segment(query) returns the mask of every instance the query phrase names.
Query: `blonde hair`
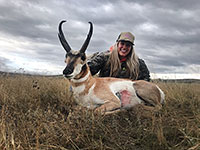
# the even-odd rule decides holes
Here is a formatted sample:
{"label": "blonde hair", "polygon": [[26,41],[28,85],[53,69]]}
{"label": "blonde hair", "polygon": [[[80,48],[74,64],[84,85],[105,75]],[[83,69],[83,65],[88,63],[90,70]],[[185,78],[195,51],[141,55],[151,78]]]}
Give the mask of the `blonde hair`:
{"label": "blonde hair", "polygon": [[[127,72],[129,73],[129,78],[135,80],[138,78],[139,70],[139,61],[137,55],[136,55],[133,47],[132,47],[130,52],[127,56],[126,64],[127,68]],[[107,63],[107,64],[105,65],[110,66],[110,76],[115,77],[116,77],[118,73],[121,69],[121,66],[120,59],[119,59],[117,47],[118,43],[117,42],[114,46],[114,47],[111,53]]]}

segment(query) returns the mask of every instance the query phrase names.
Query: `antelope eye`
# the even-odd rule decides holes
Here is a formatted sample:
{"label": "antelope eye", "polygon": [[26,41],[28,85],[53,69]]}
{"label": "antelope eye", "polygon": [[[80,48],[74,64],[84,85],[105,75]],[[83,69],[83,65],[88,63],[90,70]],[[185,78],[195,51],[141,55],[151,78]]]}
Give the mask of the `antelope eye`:
{"label": "antelope eye", "polygon": [[84,54],[82,57],[81,55],[81,58],[84,62],[86,58],[86,57]]}
{"label": "antelope eye", "polygon": [[72,53],[70,52],[65,55],[71,57],[72,55]]}

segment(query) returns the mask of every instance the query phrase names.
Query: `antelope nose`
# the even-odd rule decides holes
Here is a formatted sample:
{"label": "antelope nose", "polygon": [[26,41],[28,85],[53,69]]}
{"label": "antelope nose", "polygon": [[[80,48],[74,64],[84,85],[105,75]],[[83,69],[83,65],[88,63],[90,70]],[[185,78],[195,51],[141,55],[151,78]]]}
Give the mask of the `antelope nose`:
{"label": "antelope nose", "polygon": [[73,70],[73,68],[67,66],[63,71],[63,74],[66,75],[72,74]]}

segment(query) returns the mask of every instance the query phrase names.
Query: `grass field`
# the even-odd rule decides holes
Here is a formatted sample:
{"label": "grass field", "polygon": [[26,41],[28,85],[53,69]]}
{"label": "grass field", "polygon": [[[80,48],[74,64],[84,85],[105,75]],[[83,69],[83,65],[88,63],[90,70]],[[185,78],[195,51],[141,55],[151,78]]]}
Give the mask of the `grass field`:
{"label": "grass field", "polygon": [[9,76],[5,75],[0,77],[0,150],[55,150],[110,150],[200,150],[200,84],[196,83],[167,83],[159,82],[157,83],[166,95],[166,103],[161,111],[151,115],[149,118],[142,117],[138,118],[133,111],[129,111],[107,116],[101,116],[78,106],[76,104],[69,90],[69,82],[61,77],[48,77],[26,76],[21,75],[15,76]]}

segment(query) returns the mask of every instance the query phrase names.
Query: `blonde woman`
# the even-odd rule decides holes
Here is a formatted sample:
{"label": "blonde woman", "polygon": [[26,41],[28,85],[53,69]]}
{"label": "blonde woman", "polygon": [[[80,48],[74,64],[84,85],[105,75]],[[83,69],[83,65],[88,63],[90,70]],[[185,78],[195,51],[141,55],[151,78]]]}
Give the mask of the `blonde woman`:
{"label": "blonde woman", "polygon": [[111,77],[124,78],[128,78],[134,80],[143,80],[150,81],[150,78],[149,71],[145,63],[142,59],[138,58],[134,50],[134,42],[135,38],[132,33],[128,32],[122,32],[118,37],[118,38],[115,45],[113,46],[111,50],[106,52],[102,52],[97,55],[89,60],[88,59],[88,64],[90,68],[92,75],[96,75],[99,71],[99,76],[102,77]]}

